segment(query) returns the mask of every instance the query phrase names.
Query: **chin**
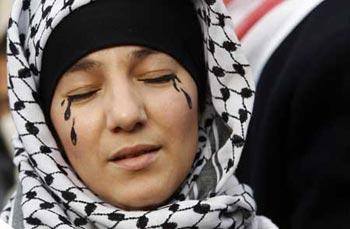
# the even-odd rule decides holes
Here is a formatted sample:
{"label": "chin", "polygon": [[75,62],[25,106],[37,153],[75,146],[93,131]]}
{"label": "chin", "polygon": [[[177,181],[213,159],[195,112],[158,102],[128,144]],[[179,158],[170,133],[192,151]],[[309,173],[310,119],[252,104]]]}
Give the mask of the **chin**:
{"label": "chin", "polygon": [[160,189],[158,185],[157,187],[140,187],[127,190],[123,193],[119,193],[118,201],[113,199],[112,204],[119,208],[126,210],[149,210],[154,209],[162,205],[167,202],[170,197],[174,194],[168,190],[170,189],[164,190],[164,186]]}
{"label": "chin", "polygon": [[156,208],[161,205],[169,199],[167,198],[159,198],[159,194],[158,198],[154,198],[158,196],[157,195],[152,197],[148,196],[146,197],[138,196],[133,198],[132,196],[127,196],[129,197],[123,200],[124,201],[117,202],[113,205],[124,210],[151,210]]}

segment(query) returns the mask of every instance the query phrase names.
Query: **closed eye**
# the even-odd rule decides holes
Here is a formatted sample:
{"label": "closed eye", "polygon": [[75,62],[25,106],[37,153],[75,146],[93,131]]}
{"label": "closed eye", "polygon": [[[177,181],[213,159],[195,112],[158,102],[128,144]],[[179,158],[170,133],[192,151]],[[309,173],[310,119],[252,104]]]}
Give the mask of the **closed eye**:
{"label": "closed eye", "polygon": [[151,78],[142,79],[138,79],[138,81],[142,81],[143,82],[152,84],[165,83],[172,81],[173,81],[177,80],[175,81],[181,82],[178,77],[174,74],[167,74],[169,75],[164,75],[159,77]]}
{"label": "closed eye", "polygon": [[68,98],[68,100],[72,102],[79,101],[89,98],[95,94],[98,90],[94,90],[92,91],[91,91],[84,93],[77,94],[73,95],[69,95]]}

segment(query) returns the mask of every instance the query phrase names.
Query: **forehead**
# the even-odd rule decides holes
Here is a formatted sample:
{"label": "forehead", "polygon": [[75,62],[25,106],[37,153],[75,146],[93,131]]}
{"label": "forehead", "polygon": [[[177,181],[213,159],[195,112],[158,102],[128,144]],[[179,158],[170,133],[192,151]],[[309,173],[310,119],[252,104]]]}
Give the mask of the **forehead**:
{"label": "forehead", "polygon": [[151,58],[156,60],[158,62],[164,62],[176,63],[176,61],[170,56],[163,52],[153,49],[145,47],[135,46],[120,46],[116,47],[108,48],[96,51],[82,58],[75,63],[70,67],[66,73],[70,73],[78,71],[82,71],[100,67],[106,67],[106,65],[113,64],[120,62],[129,66],[133,66],[141,62]]}

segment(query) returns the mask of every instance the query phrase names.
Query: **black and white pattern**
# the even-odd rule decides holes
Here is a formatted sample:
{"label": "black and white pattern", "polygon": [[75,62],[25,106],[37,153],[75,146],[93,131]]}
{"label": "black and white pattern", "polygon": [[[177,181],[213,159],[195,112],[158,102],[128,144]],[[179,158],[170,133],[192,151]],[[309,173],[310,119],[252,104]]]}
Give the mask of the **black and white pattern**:
{"label": "black and white pattern", "polygon": [[40,75],[42,52],[46,42],[53,28],[67,15],[75,9],[94,1],[88,0],[16,0],[9,24],[8,52],[9,80],[9,94],[12,113],[19,135],[14,139],[15,153],[15,163],[19,170],[20,187],[1,215],[2,219],[12,224],[14,216],[16,201],[20,197],[24,228],[201,228],[275,228],[269,220],[255,215],[256,206],[250,188],[239,183],[234,175],[244,143],[247,126],[251,115],[254,93],[254,87],[246,60],[239,53],[239,45],[233,31],[233,25],[222,1],[218,0],[193,0],[205,37],[205,52],[210,86],[208,102],[201,121],[198,151],[191,171],[183,185],[180,192],[169,205],[160,207],[151,211],[125,211],[116,208],[102,201],[85,186],[66,162],[46,124],[42,111],[37,101],[37,90]]}

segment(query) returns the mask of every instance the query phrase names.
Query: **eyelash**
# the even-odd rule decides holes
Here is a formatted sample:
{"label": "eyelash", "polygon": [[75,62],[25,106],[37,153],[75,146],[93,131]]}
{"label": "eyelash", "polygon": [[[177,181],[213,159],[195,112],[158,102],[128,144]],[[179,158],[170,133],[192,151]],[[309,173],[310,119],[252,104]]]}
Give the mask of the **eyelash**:
{"label": "eyelash", "polygon": [[68,96],[68,100],[72,102],[76,101],[80,101],[88,98],[94,95],[98,90],[94,90],[89,92],[73,95]]}
{"label": "eyelash", "polygon": [[[138,79],[138,81],[141,81],[145,83],[152,84],[158,84],[167,83],[171,81],[175,81],[176,80],[180,82],[180,81],[176,75],[174,74],[167,74],[169,75],[165,75],[158,77],[154,78],[142,79]],[[98,90],[94,90],[89,92],[78,94],[68,96],[68,100],[72,102],[80,101],[86,99],[87,99],[94,95]]]}
{"label": "eyelash", "polygon": [[169,75],[164,75],[159,77],[153,78],[141,79],[137,80],[140,81],[151,84],[165,83],[176,80],[180,82],[180,81],[176,75],[174,74],[167,74]]}

